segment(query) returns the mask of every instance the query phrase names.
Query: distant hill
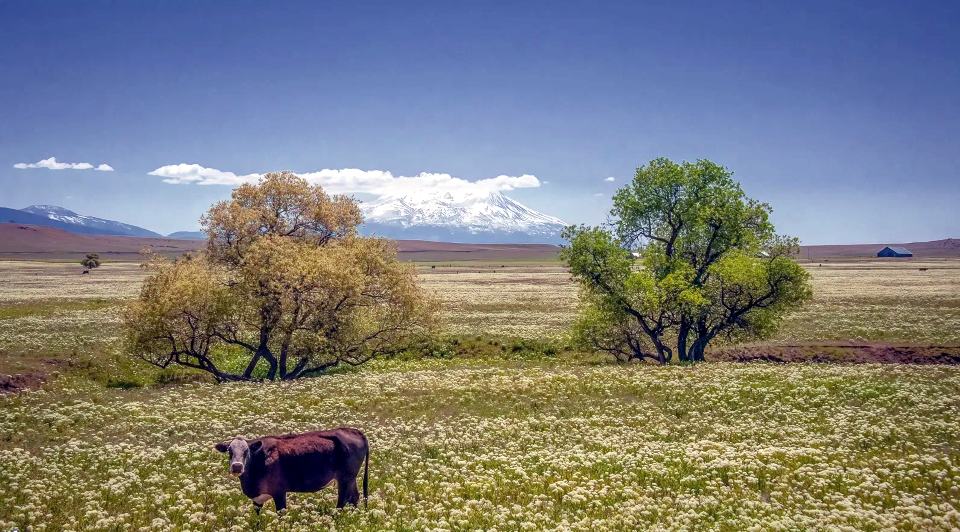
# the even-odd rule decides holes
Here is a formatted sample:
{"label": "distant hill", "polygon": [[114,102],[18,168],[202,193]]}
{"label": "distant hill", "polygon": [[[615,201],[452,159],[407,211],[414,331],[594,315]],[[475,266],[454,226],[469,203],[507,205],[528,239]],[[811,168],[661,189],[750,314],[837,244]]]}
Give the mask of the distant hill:
{"label": "distant hill", "polygon": [[[102,257],[114,260],[139,260],[138,251],[144,248],[150,248],[155,252],[171,255],[203,249],[205,245],[204,241],[180,239],[75,234],[51,227],[20,224],[0,223],[0,256],[7,258],[29,259],[50,258],[74,259],[90,252],[100,253]],[[463,244],[402,240],[397,242],[401,260],[428,261],[516,260],[551,260],[556,258],[559,248],[555,246],[542,244]]]}
{"label": "distant hill", "polygon": [[199,231],[177,231],[166,236],[169,238],[177,239],[196,240],[206,240],[207,236],[203,232]]}
{"label": "distant hill", "polygon": [[34,223],[54,227],[81,234],[93,234],[116,235],[147,237],[161,237],[162,235],[137,226],[91,216],[81,215],[62,207],[51,205],[33,205],[19,210],[23,212],[39,216],[60,224],[64,223],[69,225],[65,226],[16,220],[15,223]]}
{"label": "distant hill", "polygon": [[[0,223],[0,254],[8,258],[72,258],[76,255],[91,252],[114,254],[111,258],[118,260],[138,260],[138,250],[150,248],[157,252],[172,254],[203,249],[205,244],[202,240],[164,237],[154,238],[110,235],[76,234],[54,227],[31,225],[24,223]],[[458,261],[511,259],[520,260],[551,260],[556,258],[560,248],[550,244],[491,244],[439,242],[416,240],[397,240],[400,259],[420,261]],[[927,242],[816,246],[803,246],[799,258],[811,260],[873,258],[885,245],[902,246],[913,252],[917,258],[941,258],[960,257],[960,239],[944,239]],[[10,212],[28,216],[36,216],[18,210],[0,209],[0,222]],[[180,232],[173,235],[188,234],[197,232]]]}
{"label": "distant hill", "polygon": [[55,228],[73,233],[97,235],[105,235],[110,233],[107,230],[95,227],[91,227],[55,220],[51,219],[45,216],[35,214],[16,209],[0,207],[0,223],[7,223],[24,224],[44,226]]}
{"label": "distant hill", "polygon": [[179,254],[186,251],[195,251],[203,248],[203,244],[195,240],[178,240],[166,238],[132,237],[128,236],[77,234],[52,227],[21,224],[0,223],[0,255],[10,258],[71,258],[91,252],[109,255],[111,259],[119,259],[138,260],[140,249],[149,248],[155,252],[169,254]]}
{"label": "distant hill", "polygon": [[812,260],[836,258],[865,258],[876,257],[876,254],[886,246],[899,246],[905,248],[919,258],[937,258],[960,257],[960,239],[949,238],[940,240],[923,242],[867,244],[839,245],[826,245],[802,246],[799,258]]}

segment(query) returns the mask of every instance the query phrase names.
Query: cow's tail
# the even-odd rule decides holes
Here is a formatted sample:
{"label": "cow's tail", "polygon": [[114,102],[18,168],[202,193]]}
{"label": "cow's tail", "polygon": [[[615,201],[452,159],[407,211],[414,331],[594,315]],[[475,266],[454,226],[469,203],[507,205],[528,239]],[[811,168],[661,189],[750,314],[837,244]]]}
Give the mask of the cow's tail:
{"label": "cow's tail", "polygon": [[369,448],[369,444],[368,442],[365,460],[363,482],[363,488],[364,502],[365,506],[367,505],[368,495],[368,475],[369,455],[370,453]]}

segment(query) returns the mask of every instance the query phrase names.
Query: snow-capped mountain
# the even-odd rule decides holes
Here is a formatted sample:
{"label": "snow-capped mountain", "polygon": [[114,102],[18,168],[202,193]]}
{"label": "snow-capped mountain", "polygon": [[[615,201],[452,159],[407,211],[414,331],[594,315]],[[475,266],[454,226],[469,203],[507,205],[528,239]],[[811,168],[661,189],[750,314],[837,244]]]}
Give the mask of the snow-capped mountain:
{"label": "snow-capped mountain", "polygon": [[531,209],[499,192],[426,190],[400,196],[388,195],[360,205],[365,221],[362,229],[367,233],[373,233],[391,238],[476,243],[561,243],[559,233],[566,225],[563,221]]}
{"label": "snow-capped mountain", "polygon": [[150,237],[160,237],[161,235],[143,228],[115,221],[88,216],[78,214],[62,207],[50,205],[33,205],[19,210],[50,219],[55,221],[82,227],[89,229],[89,232],[96,234]]}

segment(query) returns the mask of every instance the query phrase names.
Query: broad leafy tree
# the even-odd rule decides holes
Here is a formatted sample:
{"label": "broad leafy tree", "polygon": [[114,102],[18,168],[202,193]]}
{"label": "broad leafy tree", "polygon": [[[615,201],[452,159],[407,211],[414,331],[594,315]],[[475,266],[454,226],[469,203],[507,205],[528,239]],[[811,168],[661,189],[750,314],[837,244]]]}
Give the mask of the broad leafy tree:
{"label": "broad leafy tree", "polygon": [[770,206],[748,198],[727,169],[706,160],[678,163],[661,157],[638,169],[633,181],[615,193],[609,225],[602,227],[569,226],[563,235],[570,243],[560,254],[583,289],[581,316],[574,328],[575,337],[585,346],[610,353],[622,360],[650,358],[659,362],[704,360],[705,348],[717,338],[732,341],[767,337],[774,332],[785,314],[799,307],[812,296],[807,272],[792,259],[799,249],[797,240],[778,235],[769,219]]}
{"label": "broad leafy tree", "polygon": [[99,267],[101,264],[101,262],[98,254],[94,253],[88,253],[85,258],[80,261],[81,265],[88,269],[93,269]]}
{"label": "broad leafy tree", "polygon": [[257,185],[245,184],[233,191],[232,199],[214,205],[202,221],[209,238],[206,252],[170,263],[154,259],[149,265],[155,272],[145,280],[140,296],[126,314],[125,322],[131,353],[157,366],[181,365],[211,372],[219,381],[250,380],[259,377],[288,380],[322,373],[341,364],[359,365],[379,356],[396,353],[429,333],[435,321],[436,302],[420,288],[413,266],[397,260],[395,243],[386,239],[360,237],[355,229],[363,220],[353,198],[327,195],[320,186],[313,186],[290,172],[265,175]]}

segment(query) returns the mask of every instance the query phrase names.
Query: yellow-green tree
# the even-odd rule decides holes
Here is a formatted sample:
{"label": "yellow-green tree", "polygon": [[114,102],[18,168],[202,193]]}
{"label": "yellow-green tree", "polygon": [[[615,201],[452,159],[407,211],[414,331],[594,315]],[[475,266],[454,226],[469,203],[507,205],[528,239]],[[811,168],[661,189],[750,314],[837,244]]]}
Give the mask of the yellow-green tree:
{"label": "yellow-green tree", "polygon": [[257,366],[265,366],[266,378],[288,380],[322,373],[341,364],[360,365],[376,357],[399,352],[429,334],[436,321],[437,302],[419,286],[414,266],[398,261],[395,244],[388,239],[359,237],[356,228],[363,220],[355,200],[345,196],[331,196],[291,172],[268,173],[256,185],[246,184],[234,190],[231,200],[215,204],[201,221],[209,237],[206,251],[197,257],[151,263],[154,273],[145,280],[140,296],[129,308],[124,319],[129,349],[134,355],[161,368],[177,364],[210,372],[218,381],[251,380],[258,375]]}
{"label": "yellow-green tree", "polygon": [[[633,180],[614,195],[609,227],[568,227],[563,236],[571,242],[560,254],[583,289],[582,311],[573,333],[583,346],[608,352],[623,360],[651,358],[664,365],[676,356],[682,362],[704,361],[706,347],[717,338],[730,341],[766,337],[774,332],[785,315],[803,305],[812,295],[807,272],[790,257],[798,252],[798,240],[778,235],[769,219],[770,206],[747,197],[728,169],[706,160],[678,163],[661,157],[638,169]],[[630,251],[639,250],[642,257],[636,261]]]}

